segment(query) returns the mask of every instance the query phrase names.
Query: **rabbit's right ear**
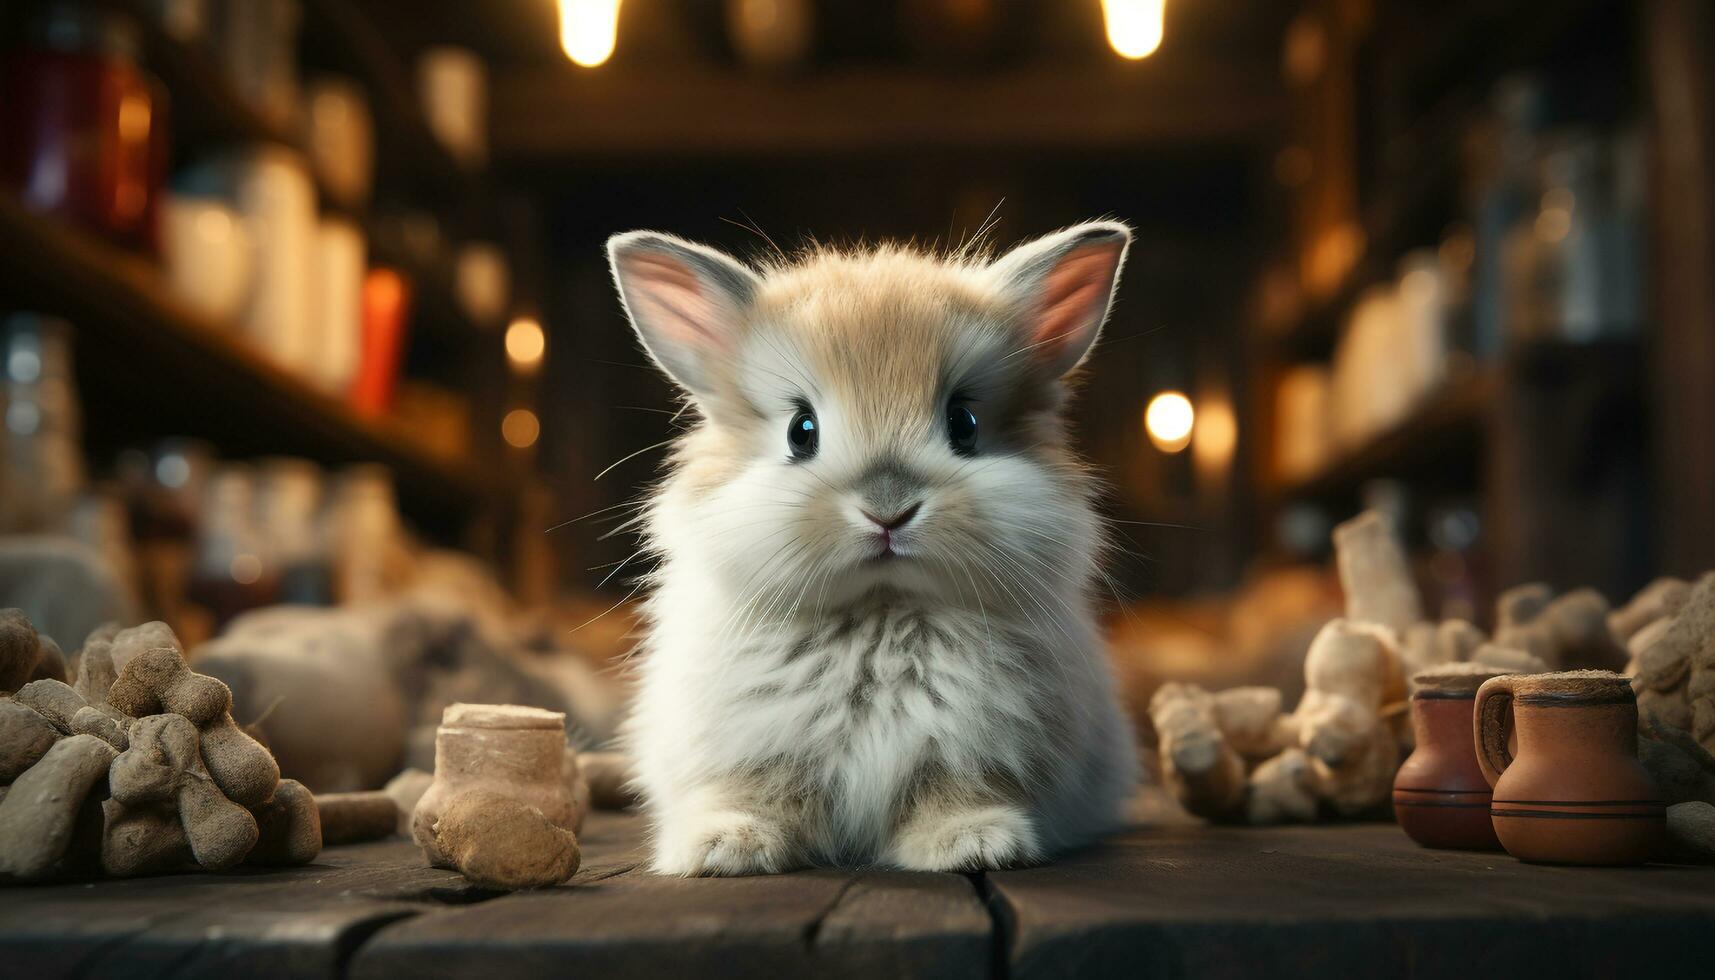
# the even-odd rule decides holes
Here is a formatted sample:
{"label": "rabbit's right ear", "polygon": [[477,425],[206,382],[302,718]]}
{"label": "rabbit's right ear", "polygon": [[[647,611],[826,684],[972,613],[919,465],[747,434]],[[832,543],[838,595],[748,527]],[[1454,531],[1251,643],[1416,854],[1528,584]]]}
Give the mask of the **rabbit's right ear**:
{"label": "rabbit's right ear", "polygon": [[713,395],[720,363],[734,355],[743,313],[750,304],[760,283],[754,272],[719,251],[664,234],[636,230],[609,238],[607,246],[611,267],[625,311],[648,352],[668,376],[699,399]]}

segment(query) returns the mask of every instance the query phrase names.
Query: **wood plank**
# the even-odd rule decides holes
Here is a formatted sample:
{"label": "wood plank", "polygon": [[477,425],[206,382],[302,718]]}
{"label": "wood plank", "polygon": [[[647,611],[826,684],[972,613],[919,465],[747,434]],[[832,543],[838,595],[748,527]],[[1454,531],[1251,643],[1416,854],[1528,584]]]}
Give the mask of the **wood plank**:
{"label": "wood plank", "polygon": [[1361,826],[1135,831],[1046,867],[987,875],[1002,920],[1012,975],[1020,977],[1339,977],[1343,976],[1590,977],[1629,975],[1691,976],[1707,969],[1707,941],[1715,922],[1715,871],[1705,868],[1584,869],[1525,865],[1503,855],[1419,849],[1392,823]]}
{"label": "wood plank", "polygon": [[594,813],[584,835],[586,862],[567,886],[512,895],[387,926],[361,948],[350,965],[352,977],[508,976],[554,974],[674,975],[727,977],[813,973],[817,976],[989,976],[991,921],[969,879],[962,876],[818,870],[768,877],[681,879],[657,876],[641,868],[640,819]]}
{"label": "wood plank", "polygon": [[450,902],[467,901],[472,891],[458,874],[426,867],[417,848],[402,838],[389,841],[327,850],[312,866],[278,870],[245,869],[225,874],[190,874],[137,879],[0,888],[0,974],[43,978],[79,975],[230,977],[235,969],[254,977],[337,977],[350,950],[380,926]]}
{"label": "wood plank", "polygon": [[835,69],[782,83],[737,72],[688,68],[673,72],[607,70],[581,73],[569,65],[500,73],[493,81],[491,135],[495,157],[512,161],[786,153],[909,152],[1010,148],[1036,149],[1125,150],[1171,142],[1261,144],[1275,134],[1282,111],[1283,88],[1272,72],[1147,63],[1068,71],[1035,68],[983,76],[900,69]]}

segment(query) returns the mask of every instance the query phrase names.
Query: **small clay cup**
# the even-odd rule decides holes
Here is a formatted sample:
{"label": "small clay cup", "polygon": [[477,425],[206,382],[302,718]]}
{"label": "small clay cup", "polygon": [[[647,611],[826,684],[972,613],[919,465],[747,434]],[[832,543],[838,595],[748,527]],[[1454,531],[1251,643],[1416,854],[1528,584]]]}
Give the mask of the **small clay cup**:
{"label": "small clay cup", "polygon": [[1506,674],[1505,670],[1458,662],[1415,674],[1410,708],[1416,747],[1398,770],[1392,791],[1396,818],[1407,835],[1425,847],[1464,850],[1499,850],[1501,846],[1490,818],[1491,788],[1478,764],[1473,734],[1474,703],[1478,689],[1486,680]]}
{"label": "small clay cup", "polygon": [[568,780],[565,714],[515,705],[477,705],[460,703],[446,707],[436,738],[436,761],[433,781],[412,814],[412,834],[432,866],[452,867],[450,856],[442,854],[436,843],[435,824],[454,799],[469,791],[482,791],[502,795],[536,807],[554,824],[575,833],[587,807],[587,793],[580,800]]}
{"label": "small clay cup", "polygon": [[[1637,712],[1635,695],[1627,677],[1605,671],[1575,671],[1563,673],[1503,676],[1486,681],[1477,693],[1473,725],[1480,766],[1493,791],[1490,813],[1497,836],[1510,855],[1528,862],[1591,865],[1634,865],[1650,860],[1658,854],[1665,838],[1665,806],[1653,781],[1637,758]],[[1509,737],[1516,733],[1517,753],[1509,747]]]}

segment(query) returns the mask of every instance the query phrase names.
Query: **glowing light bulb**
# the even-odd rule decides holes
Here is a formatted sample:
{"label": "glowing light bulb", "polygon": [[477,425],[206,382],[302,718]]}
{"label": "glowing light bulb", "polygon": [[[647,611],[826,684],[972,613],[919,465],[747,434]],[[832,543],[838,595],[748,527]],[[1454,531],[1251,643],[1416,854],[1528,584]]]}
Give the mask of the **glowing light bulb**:
{"label": "glowing light bulb", "polygon": [[1178,453],[1189,445],[1195,419],[1195,414],[1191,401],[1183,394],[1176,391],[1165,391],[1158,394],[1148,403],[1145,413],[1145,425],[1147,433],[1156,448],[1165,453]]}
{"label": "glowing light bulb", "polygon": [[506,442],[513,447],[522,449],[530,447],[537,441],[540,431],[540,424],[537,416],[531,410],[519,408],[508,412],[502,422],[502,435]]}
{"label": "glowing light bulb", "polygon": [[605,63],[614,53],[617,42],[618,19],[621,0],[558,0],[560,44],[567,57],[579,66],[593,68]]}
{"label": "glowing light bulb", "polygon": [[507,356],[514,366],[521,371],[532,372],[540,366],[545,350],[545,335],[539,322],[535,318],[521,316],[513,320],[508,327],[504,339]]}
{"label": "glowing light bulb", "polygon": [[1142,59],[1157,51],[1163,41],[1165,0],[1102,0],[1102,4],[1108,42],[1114,51],[1122,57],[1132,60]]}

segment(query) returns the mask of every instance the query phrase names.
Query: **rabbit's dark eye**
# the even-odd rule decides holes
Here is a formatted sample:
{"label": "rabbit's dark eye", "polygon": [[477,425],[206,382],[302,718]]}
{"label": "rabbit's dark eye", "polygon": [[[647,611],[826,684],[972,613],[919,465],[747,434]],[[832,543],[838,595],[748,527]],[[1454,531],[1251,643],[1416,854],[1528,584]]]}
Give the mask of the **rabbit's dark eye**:
{"label": "rabbit's dark eye", "polygon": [[954,452],[961,455],[973,455],[976,451],[978,435],[978,421],[968,402],[956,400],[949,404],[947,411],[947,430],[949,443]]}
{"label": "rabbit's dark eye", "polygon": [[788,430],[788,442],[792,460],[799,461],[810,459],[816,455],[819,445],[819,426],[814,413],[807,407],[802,407],[791,419]]}

